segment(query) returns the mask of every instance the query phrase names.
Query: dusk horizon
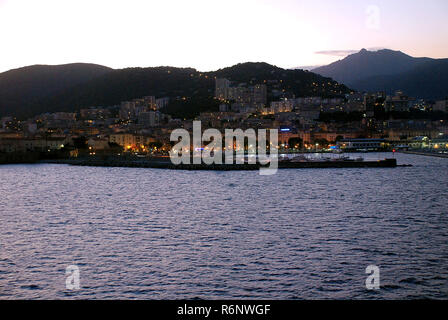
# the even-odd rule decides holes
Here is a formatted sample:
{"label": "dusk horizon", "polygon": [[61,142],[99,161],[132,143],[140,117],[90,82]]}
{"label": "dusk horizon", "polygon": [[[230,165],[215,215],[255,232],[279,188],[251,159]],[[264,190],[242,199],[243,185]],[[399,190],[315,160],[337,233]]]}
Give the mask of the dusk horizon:
{"label": "dusk horizon", "polygon": [[[34,66],[55,66],[71,64],[95,64],[107,67],[115,70],[119,69],[136,68],[156,68],[161,67],[184,68],[192,68],[202,72],[207,72],[216,71],[220,69],[233,66],[238,64],[249,63],[265,63],[284,69],[296,69],[302,67],[310,67],[299,63],[295,66],[287,67],[276,65],[268,61],[247,61],[242,61],[234,63],[236,64],[221,67],[216,69],[207,70],[203,70],[199,69],[194,66],[187,66],[165,65],[151,65],[131,66],[130,67],[131,63],[127,66],[116,68],[110,66],[102,63],[98,63],[86,61],[75,61],[55,64],[41,63],[35,63],[14,68],[2,71],[0,73],[23,68]],[[336,58],[328,63],[329,64],[342,60],[347,57],[351,55],[359,52],[362,50],[366,50],[371,52],[375,52],[384,50],[397,51],[407,54],[407,53],[403,51],[398,49],[382,48],[365,48],[363,47],[358,50],[334,50],[323,53],[315,53],[318,54],[329,54],[333,52]],[[411,56],[417,58],[445,59],[448,59],[448,52],[446,56],[438,57],[432,57],[427,55],[419,56]],[[313,65],[316,68],[324,65]]]}
{"label": "dusk horizon", "polygon": [[[117,68],[140,66],[171,65],[177,67],[193,67],[202,71],[210,71],[245,61],[265,61],[283,68],[291,68],[302,65],[324,65],[336,61],[341,55],[365,48],[394,48],[416,57],[428,56],[434,58],[448,57],[448,45],[444,39],[448,38],[448,30],[444,22],[443,12],[448,11],[448,4],[442,0],[433,0],[425,2],[391,1],[346,1],[338,5],[332,1],[290,1],[252,0],[235,3],[231,0],[221,7],[218,15],[212,2],[199,0],[186,4],[181,1],[173,0],[162,3],[133,0],[127,2],[125,7],[121,1],[65,1],[63,5],[57,1],[1,0],[0,5],[0,28],[8,31],[4,36],[3,58],[0,64],[0,72],[34,64],[62,64],[77,61],[85,61]],[[13,18],[20,13],[30,27]],[[270,38],[281,47],[264,44],[266,38]],[[33,59],[23,54],[31,47],[33,51]],[[232,46],[227,45],[223,39],[231,39]],[[136,45],[139,50],[127,50]],[[230,50],[236,44],[238,51]],[[422,26],[420,19],[426,21]]]}

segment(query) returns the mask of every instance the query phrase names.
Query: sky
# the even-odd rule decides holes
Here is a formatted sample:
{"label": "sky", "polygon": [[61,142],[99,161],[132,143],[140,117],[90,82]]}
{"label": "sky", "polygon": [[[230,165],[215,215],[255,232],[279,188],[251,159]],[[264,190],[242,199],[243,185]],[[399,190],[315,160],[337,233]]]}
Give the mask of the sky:
{"label": "sky", "polygon": [[402,51],[413,56],[425,56],[435,58],[448,58],[448,0],[243,0],[119,0],[0,0],[0,72],[32,64],[60,64],[77,62],[96,63],[114,68],[164,66],[192,67],[202,71],[209,71],[248,61],[264,61],[284,68],[323,65],[340,59],[363,48],[374,50],[385,48]]}

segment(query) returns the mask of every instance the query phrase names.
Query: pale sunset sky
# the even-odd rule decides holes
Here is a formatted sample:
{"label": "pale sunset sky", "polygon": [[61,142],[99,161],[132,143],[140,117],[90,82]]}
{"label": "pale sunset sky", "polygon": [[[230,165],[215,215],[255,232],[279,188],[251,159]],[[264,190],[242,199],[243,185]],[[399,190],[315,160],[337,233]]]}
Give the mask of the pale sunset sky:
{"label": "pale sunset sky", "polygon": [[436,58],[448,58],[448,1],[444,0],[283,0],[167,0],[157,1],[119,0],[0,0],[0,72],[28,65],[39,64],[60,64],[76,62],[96,63],[114,68],[159,66],[192,67],[202,71],[209,71],[246,61],[262,61],[286,68],[326,64],[342,58],[347,54],[361,49],[388,48],[402,51],[413,56],[424,56]]}

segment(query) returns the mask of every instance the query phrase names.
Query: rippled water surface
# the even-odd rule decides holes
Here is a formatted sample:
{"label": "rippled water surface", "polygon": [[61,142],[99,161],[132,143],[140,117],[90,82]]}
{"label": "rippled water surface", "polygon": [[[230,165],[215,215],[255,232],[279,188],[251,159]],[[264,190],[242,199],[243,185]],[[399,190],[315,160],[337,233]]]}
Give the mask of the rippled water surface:
{"label": "rippled water surface", "polygon": [[[303,169],[281,170],[274,176],[261,176],[256,172],[173,171],[160,169],[82,167],[63,165],[0,165],[0,299],[35,298],[96,298],[178,299],[204,298],[222,299],[247,298],[296,299],[300,298],[371,299],[448,298],[448,159],[399,154],[399,163],[410,163],[415,166],[384,169]],[[76,264],[80,270],[80,291],[70,291],[65,288],[65,268]],[[366,267],[371,264],[379,266],[381,290],[373,291],[365,289]]]}

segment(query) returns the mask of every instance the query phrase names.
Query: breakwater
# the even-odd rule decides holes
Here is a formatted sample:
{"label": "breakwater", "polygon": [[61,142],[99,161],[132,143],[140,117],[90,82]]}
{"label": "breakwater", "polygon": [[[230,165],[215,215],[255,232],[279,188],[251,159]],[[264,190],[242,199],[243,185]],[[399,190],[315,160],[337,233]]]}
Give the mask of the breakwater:
{"label": "breakwater", "polygon": [[39,157],[39,153],[31,152],[21,153],[15,152],[11,152],[13,153],[0,153],[0,164],[16,164],[25,163],[23,164],[31,163],[35,163],[38,161]]}
{"label": "breakwater", "polygon": [[[155,158],[133,159],[107,158],[105,159],[93,158],[72,159],[45,160],[44,163],[57,163],[81,166],[121,167],[157,168],[164,169],[187,170],[216,170],[220,171],[237,170],[258,170],[262,166],[259,164],[250,164],[246,163],[242,164],[180,164],[176,165],[172,163],[168,157]],[[361,161],[334,160],[332,161],[322,161],[318,160],[312,161],[295,162],[291,161],[279,161],[278,166],[279,169],[310,168],[377,168],[396,167],[397,163],[396,159],[385,159],[383,160]]]}

